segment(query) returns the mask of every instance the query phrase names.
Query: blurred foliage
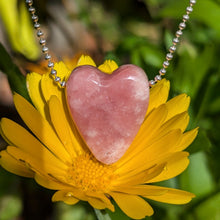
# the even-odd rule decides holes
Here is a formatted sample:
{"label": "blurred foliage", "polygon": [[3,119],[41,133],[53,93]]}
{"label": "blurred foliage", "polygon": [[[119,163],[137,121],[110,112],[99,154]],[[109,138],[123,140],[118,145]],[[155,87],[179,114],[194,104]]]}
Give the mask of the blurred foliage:
{"label": "blurred foliage", "polygon": [[60,202],[56,204],[55,213],[55,220],[69,220],[73,219],[74,220],[94,220],[96,219],[93,213],[93,209],[92,208],[85,205],[84,203],[80,202],[72,207],[73,206],[66,205],[65,203],[61,202]]}
{"label": "blurred foliage", "polygon": [[5,49],[1,43],[0,44],[0,70],[6,74],[12,91],[17,93],[21,95],[30,101],[30,100],[26,86],[26,79],[24,75],[23,76],[21,72],[19,69],[13,62],[10,56]]}
{"label": "blurred foliage", "polygon": [[21,195],[19,194],[17,189],[19,188],[19,178],[13,175],[11,175],[4,170],[0,167],[0,174],[1,172],[0,179],[0,219],[5,220],[9,220],[13,219],[22,213],[22,202]]}
{"label": "blurred foliage", "polygon": [[[164,182],[161,185],[189,190],[197,195],[191,203],[184,206],[170,205],[152,202],[155,213],[152,217],[145,218],[154,220],[161,219],[165,220],[220,219],[220,211],[219,207],[220,201],[220,128],[220,67],[219,63],[220,51],[220,0],[199,0],[196,5],[185,30],[176,54],[167,72],[167,77],[171,82],[171,97],[186,92],[191,98],[190,114],[191,118],[189,129],[199,126],[199,134],[195,141],[188,149],[191,154],[190,159],[191,163],[186,171],[180,176]],[[60,7],[64,7],[68,19],[80,21],[87,29],[91,35],[96,39],[97,47],[96,51],[92,51],[98,62],[101,58],[97,54],[105,54],[105,58],[114,59],[119,65],[123,63],[132,63],[140,66],[145,69],[150,79],[156,75],[162,64],[168,49],[171,45],[172,39],[185,9],[188,4],[188,0],[144,0],[140,1],[132,0],[108,0],[104,1],[98,0],[65,0],[55,2]],[[12,175],[7,175],[7,181],[1,170],[0,183],[11,182],[0,187],[0,216],[19,216],[22,204],[19,195],[10,194],[9,190],[12,184],[16,185],[16,181],[10,179]],[[53,205],[52,211],[58,220],[75,219],[94,219],[93,211],[83,203],[72,207],[58,203]],[[117,206],[115,213],[108,212],[112,219],[128,220],[129,218],[122,213]],[[15,31],[14,26],[5,22],[6,28],[9,32]],[[69,5],[74,5],[77,10],[71,12]],[[44,12],[52,5],[52,1],[48,1],[48,7],[44,8]],[[15,47],[12,40],[12,47],[18,51],[23,52]],[[27,53],[29,59],[34,58]],[[40,15],[46,19],[46,14]],[[1,63],[5,57],[1,56]],[[23,48],[27,44],[22,44]]]}
{"label": "blurred foliage", "polygon": [[33,26],[29,18],[29,14],[25,6],[25,1],[11,0],[6,1],[2,0],[0,0],[0,17],[1,17],[4,24],[5,29],[7,32],[8,37],[14,50],[22,54],[31,60],[34,60],[38,58],[40,54],[40,50],[38,45],[37,44],[33,34]]}

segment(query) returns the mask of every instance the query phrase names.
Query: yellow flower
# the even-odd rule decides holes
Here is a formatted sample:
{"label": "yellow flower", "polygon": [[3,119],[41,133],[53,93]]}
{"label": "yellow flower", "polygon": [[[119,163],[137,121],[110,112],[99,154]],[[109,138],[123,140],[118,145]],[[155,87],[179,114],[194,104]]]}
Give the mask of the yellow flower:
{"label": "yellow flower", "polygon": [[[169,81],[164,79],[150,89],[150,101],[145,120],[133,142],[123,157],[115,163],[110,165],[103,164],[95,159],[80,136],[68,112],[65,97],[65,92],[54,83],[48,74],[40,75],[36,73],[32,73],[27,76],[28,90],[34,106],[18,94],[14,94],[14,102],[17,110],[23,120],[32,133],[11,120],[5,118],[1,119],[1,134],[9,144],[6,150],[1,151],[0,164],[8,171],[21,176],[34,178],[38,184],[49,189],[56,190],[51,201],[62,201],[72,205],[81,200],[86,201],[96,209],[103,209],[107,208],[114,212],[113,199],[123,212],[133,219],[140,219],[153,214],[153,210],[147,200],[154,200],[174,204],[186,204],[195,196],[191,193],[171,188],[162,187],[150,184],[175,177],[185,170],[189,163],[188,153],[183,151],[196,137],[198,128],[184,133],[189,121],[189,116],[187,112],[190,100],[184,93],[168,101]],[[55,67],[63,81],[72,73],[63,62],[56,63]],[[112,71],[118,67],[113,61],[106,61],[99,69],[108,72]],[[95,65],[94,61],[88,56],[82,56],[79,60],[77,65]]]}

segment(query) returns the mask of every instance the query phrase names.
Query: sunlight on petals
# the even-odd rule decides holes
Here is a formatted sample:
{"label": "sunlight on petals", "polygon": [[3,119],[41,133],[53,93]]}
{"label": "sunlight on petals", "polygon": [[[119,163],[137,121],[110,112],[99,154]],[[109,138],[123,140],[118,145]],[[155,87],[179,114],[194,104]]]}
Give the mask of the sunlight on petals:
{"label": "sunlight on petals", "polygon": [[[64,147],[58,138],[50,125],[39,113],[32,105],[27,102],[24,98],[17,94],[15,94],[14,97],[14,101],[16,108],[20,115],[23,120],[26,124],[37,137],[58,157],[62,160],[65,161],[70,161],[70,156],[66,151]],[[32,118],[32,120],[28,119]]]}
{"label": "sunlight on petals", "polygon": [[[0,163],[3,168],[17,175],[34,178],[39,185],[56,191],[52,198],[52,202],[61,201],[72,206],[80,201],[88,202],[95,209],[108,209],[114,212],[116,203],[127,216],[134,219],[141,219],[153,215],[154,211],[145,198],[156,201],[174,204],[184,204],[191,201],[194,195],[184,191],[153,185],[151,184],[172,178],[183,172],[189,164],[188,153],[181,151],[189,146],[196,137],[198,132],[198,128],[185,132],[189,119],[188,110],[190,99],[186,94],[181,94],[167,101],[170,87],[169,80],[163,79],[150,89],[150,95],[149,106],[144,120],[136,136],[125,154],[116,162],[110,165],[99,162],[89,150],[69,112],[65,91],[55,83],[49,72],[44,74],[32,73],[27,75],[27,86],[33,105],[18,94],[14,94],[14,100],[15,106],[27,129],[8,119],[2,118],[0,125],[0,133],[10,146],[0,152]],[[74,64],[55,63],[56,74],[63,80],[67,80],[72,71],[68,67],[78,68],[75,66],[90,65],[96,67],[95,63],[90,56],[82,55],[77,62],[74,58]],[[113,60],[107,60],[97,68],[110,75],[118,66]]]}
{"label": "sunlight on petals", "polygon": [[147,113],[148,114],[155,108],[166,102],[168,98],[170,86],[170,82],[168,80],[164,79],[163,79],[151,88],[150,95],[150,99],[148,108]]}
{"label": "sunlight on petals", "polygon": [[77,63],[76,67],[84,65],[88,65],[96,67],[96,65],[92,58],[91,57],[86,55],[82,55],[79,59]]}
{"label": "sunlight on petals", "polygon": [[49,189],[54,190],[64,190],[69,188],[70,191],[72,188],[72,186],[67,185],[69,184],[65,184],[61,182],[60,182],[56,179],[52,178],[54,177],[52,175],[51,178],[48,178],[48,176],[43,176],[39,174],[35,174],[34,178],[37,183],[42,186]]}
{"label": "sunlight on petals", "polygon": [[42,116],[46,118],[44,109],[45,105],[45,101],[44,101],[40,87],[40,82],[42,77],[43,76],[37,73],[31,73],[27,75],[26,80],[27,87],[29,94],[30,97],[34,105],[41,114]]}
{"label": "sunlight on petals", "polygon": [[0,152],[0,163],[3,168],[10,172],[20,176],[32,178],[34,177],[34,172],[27,167],[25,165],[23,162],[19,161],[13,157],[4,150]]}
{"label": "sunlight on petals", "polygon": [[58,191],[53,195],[52,200],[53,202],[62,201],[69,205],[73,205],[79,202],[79,199],[75,198],[73,194],[73,193],[66,191]]}
{"label": "sunlight on petals", "polygon": [[190,101],[190,97],[185,94],[181,94],[177,96],[168,101],[166,105],[168,109],[168,114],[166,120],[168,120],[174,116],[183,112],[187,111],[189,107]]}
{"label": "sunlight on petals", "polygon": [[161,202],[172,204],[185,204],[191,201],[195,196],[194,194],[184,191],[170,188],[162,187],[159,188],[167,189],[167,192],[165,194],[158,196],[147,196],[146,198]]}
{"label": "sunlight on petals", "polygon": [[173,178],[174,177],[175,177],[181,173],[186,169],[189,164],[189,158],[188,160],[189,153],[187,152],[177,152],[170,156],[169,159],[166,160],[169,162],[167,162],[165,167],[164,168],[163,172],[162,172],[156,177],[151,179],[150,181],[151,183],[156,182],[158,182]]}
{"label": "sunlight on petals", "polygon": [[146,216],[150,216],[153,214],[153,210],[151,206],[143,199],[138,196],[121,193],[113,193],[109,194],[111,195],[123,212],[125,213],[130,217],[136,219],[141,219],[145,217]]}
{"label": "sunlight on petals", "polygon": [[115,70],[119,67],[118,66],[114,61],[110,60],[106,60],[105,62],[98,67],[98,69],[105,73],[110,74]]}
{"label": "sunlight on petals", "polygon": [[178,150],[180,151],[184,150],[191,144],[198,134],[198,128],[196,128],[194,129],[184,133],[182,136],[182,138],[180,142],[177,147]]}

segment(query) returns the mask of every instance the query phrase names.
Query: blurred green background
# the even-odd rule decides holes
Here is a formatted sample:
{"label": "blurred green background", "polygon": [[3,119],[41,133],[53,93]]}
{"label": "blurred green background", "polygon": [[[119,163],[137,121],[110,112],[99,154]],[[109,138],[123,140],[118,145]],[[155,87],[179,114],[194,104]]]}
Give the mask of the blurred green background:
{"label": "blurred green background", "polygon": [[[159,184],[187,190],[196,194],[196,198],[189,204],[184,206],[170,205],[155,202],[151,202],[155,211],[154,216],[145,219],[160,220],[175,220],[179,219],[190,220],[220,220],[220,214],[220,65],[220,0],[198,0],[183,36],[174,59],[167,72],[166,78],[171,81],[171,88],[170,97],[186,92],[191,98],[190,114],[191,120],[188,129],[200,126],[199,134],[194,143],[187,149],[191,154],[190,159],[191,163],[186,171],[176,178]],[[52,53],[58,60],[64,58],[73,56],[82,52],[90,54],[99,65],[106,58],[114,59],[118,64],[131,63],[141,66],[147,73],[151,80],[161,67],[167,51],[170,46],[175,32],[188,4],[188,0],[91,0],[34,0],[43,30],[46,34],[48,41],[48,45]],[[1,48],[0,53],[0,112],[0,117],[8,117],[22,124],[14,108],[6,74],[8,74],[9,83],[15,81],[22,84],[25,78],[21,75],[17,78],[11,75],[12,71],[25,75],[28,70],[33,70],[40,61],[40,49],[33,35],[34,31],[23,1],[15,0],[0,0],[0,41],[8,51],[14,62],[19,68],[10,66],[10,57],[7,61]],[[68,206],[61,203],[52,204],[51,199],[52,192],[39,186],[32,180],[21,178],[7,172],[0,168],[0,220],[22,219],[27,220],[43,219],[68,220],[96,220],[92,209],[84,202],[74,206]],[[126,220],[130,219],[117,208],[115,213],[108,212],[112,219],[121,220]],[[1,138],[0,143],[0,149],[4,149],[7,145]],[[21,87],[17,88],[16,85],[11,85],[14,90],[23,91]]]}

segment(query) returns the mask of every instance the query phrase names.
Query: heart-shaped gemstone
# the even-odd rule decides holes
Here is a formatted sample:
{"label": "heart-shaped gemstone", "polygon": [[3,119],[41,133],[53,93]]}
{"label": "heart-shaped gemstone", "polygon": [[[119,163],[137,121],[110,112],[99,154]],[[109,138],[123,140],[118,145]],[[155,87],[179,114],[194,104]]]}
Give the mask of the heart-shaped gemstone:
{"label": "heart-shaped gemstone", "polygon": [[139,129],[145,117],[149,101],[149,88],[148,79],[145,73],[141,68],[131,64],[121,66],[110,75],[102,72],[98,69],[92,66],[87,65],[78,67],[74,69],[69,78],[66,85],[66,94],[70,112],[75,123],[90,150],[96,158],[98,160],[106,164],[111,164],[120,159],[131,144]]}

